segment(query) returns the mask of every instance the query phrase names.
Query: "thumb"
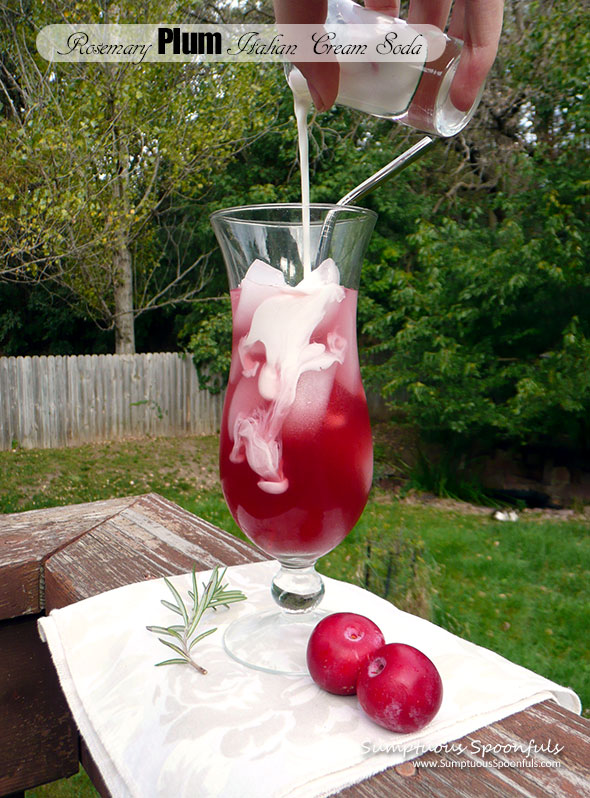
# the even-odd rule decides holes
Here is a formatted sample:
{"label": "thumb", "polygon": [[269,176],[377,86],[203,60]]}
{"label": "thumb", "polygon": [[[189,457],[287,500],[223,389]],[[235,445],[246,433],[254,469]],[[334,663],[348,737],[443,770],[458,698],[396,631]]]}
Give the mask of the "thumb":
{"label": "thumb", "polygon": [[318,111],[324,111],[331,107],[334,103],[338,94],[339,82],[339,66],[335,59],[333,62],[313,62],[297,63],[296,65],[305,77],[313,100],[314,105]]}

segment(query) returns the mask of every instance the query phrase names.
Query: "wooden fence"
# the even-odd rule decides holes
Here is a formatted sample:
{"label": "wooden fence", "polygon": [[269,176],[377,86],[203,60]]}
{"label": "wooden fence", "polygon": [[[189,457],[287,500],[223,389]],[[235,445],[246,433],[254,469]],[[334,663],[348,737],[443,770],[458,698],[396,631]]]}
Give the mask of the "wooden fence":
{"label": "wooden fence", "polygon": [[197,374],[192,360],[177,353],[123,355],[0,357],[0,449],[10,449],[15,443],[26,448],[49,448],[142,435],[167,435],[213,433],[219,430],[223,398],[199,389]]}

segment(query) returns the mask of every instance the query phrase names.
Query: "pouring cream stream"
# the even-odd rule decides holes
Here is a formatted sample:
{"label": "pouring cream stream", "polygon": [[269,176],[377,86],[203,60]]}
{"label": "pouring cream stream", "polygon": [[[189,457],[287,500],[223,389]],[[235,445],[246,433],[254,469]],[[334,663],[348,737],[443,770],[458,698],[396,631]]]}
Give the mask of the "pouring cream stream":
{"label": "pouring cream stream", "polygon": [[312,101],[306,81],[302,74],[297,70],[292,70],[289,76],[289,84],[292,90],[294,99],[294,109],[297,125],[301,181],[302,221],[303,235],[303,267],[304,277],[308,277],[311,272],[311,249],[309,161],[308,131],[307,120]]}

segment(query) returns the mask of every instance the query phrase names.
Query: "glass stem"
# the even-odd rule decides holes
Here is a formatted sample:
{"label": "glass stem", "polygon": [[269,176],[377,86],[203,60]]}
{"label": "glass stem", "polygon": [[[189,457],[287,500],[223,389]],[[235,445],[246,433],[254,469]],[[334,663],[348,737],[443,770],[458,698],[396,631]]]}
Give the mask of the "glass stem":
{"label": "glass stem", "polygon": [[310,611],[320,603],[325,591],[324,585],[321,576],[315,571],[315,565],[301,566],[294,566],[281,564],[281,568],[272,581],[271,592],[274,599],[283,610],[290,613],[302,613]]}

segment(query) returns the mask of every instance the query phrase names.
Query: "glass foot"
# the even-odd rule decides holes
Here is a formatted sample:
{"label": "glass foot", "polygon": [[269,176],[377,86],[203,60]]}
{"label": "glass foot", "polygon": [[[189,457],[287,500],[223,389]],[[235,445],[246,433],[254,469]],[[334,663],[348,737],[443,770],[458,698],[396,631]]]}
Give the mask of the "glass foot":
{"label": "glass foot", "polygon": [[308,639],[316,625],[327,613],[316,610],[304,613],[290,613],[277,609],[245,616],[236,620],[227,627],[223,638],[224,648],[230,656],[239,662],[252,668],[271,673],[287,675],[307,675],[306,652]]}

